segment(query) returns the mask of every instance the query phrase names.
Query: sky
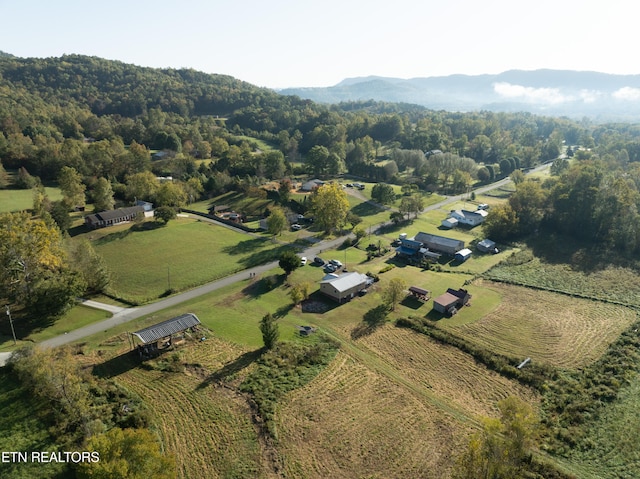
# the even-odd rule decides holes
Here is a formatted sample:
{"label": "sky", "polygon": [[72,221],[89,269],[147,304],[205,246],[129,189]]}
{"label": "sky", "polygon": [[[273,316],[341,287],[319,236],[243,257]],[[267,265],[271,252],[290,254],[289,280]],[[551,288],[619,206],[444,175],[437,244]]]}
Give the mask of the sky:
{"label": "sky", "polygon": [[626,0],[599,2],[571,0],[365,0],[153,0],[112,0],[105,2],[66,0],[0,0],[0,50],[21,57],[56,57],[66,54],[85,54],[149,67],[191,68],[208,73],[226,74],[259,86],[272,88],[333,86],[346,78],[374,75],[407,79],[454,74],[494,74],[513,69],[531,70],[543,68],[596,71],[617,74],[640,74],[640,64],[636,61],[637,23],[634,4]]}

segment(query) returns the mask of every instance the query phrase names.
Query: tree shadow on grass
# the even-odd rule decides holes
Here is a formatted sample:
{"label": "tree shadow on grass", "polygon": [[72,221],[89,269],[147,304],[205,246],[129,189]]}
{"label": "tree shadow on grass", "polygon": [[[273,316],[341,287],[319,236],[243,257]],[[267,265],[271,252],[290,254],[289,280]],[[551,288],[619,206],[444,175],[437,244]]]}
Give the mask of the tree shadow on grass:
{"label": "tree shadow on grass", "polygon": [[419,299],[412,296],[406,296],[400,303],[401,305],[406,307],[412,309],[416,310],[422,307],[425,303],[424,301],[419,300]]}
{"label": "tree shadow on grass", "polygon": [[383,209],[375,205],[370,203],[365,202],[357,205],[351,209],[353,213],[361,217],[370,216],[380,213]]}
{"label": "tree shadow on grass", "polygon": [[271,275],[265,276],[256,281],[250,282],[242,291],[242,293],[251,298],[256,299],[262,295],[282,286],[286,279],[286,275],[282,274],[283,275]]}
{"label": "tree shadow on grass", "polygon": [[196,390],[201,390],[207,387],[213,383],[219,383],[227,378],[236,374],[255,362],[265,351],[264,347],[256,350],[245,353],[241,355],[234,360],[227,363],[220,369],[214,372],[196,387]]}
{"label": "tree shadow on grass", "polygon": [[366,312],[363,317],[363,321],[356,326],[351,332],[351,338],[355,340],[373,333],[380,327],[386,323],[387,316],[389,312],[389,307],[385,304],[381,304]]}
{"label": "tree shadow on grass", "polygon": [[103,379],[116,377],[140,365],[140,358],[138,352],[134,350],[132,350],[111,358],[100,364],[93,367],[93,375]]}

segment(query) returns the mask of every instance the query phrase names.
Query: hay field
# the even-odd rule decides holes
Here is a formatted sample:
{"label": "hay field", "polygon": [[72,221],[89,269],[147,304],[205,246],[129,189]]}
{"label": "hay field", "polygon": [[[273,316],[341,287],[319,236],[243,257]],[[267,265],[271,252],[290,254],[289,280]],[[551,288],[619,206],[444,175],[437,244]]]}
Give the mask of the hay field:
{"label": "hay field", "polygon": [[468,430],[450,416],[426,402],[388,378],[373,371],[344,353],[339,353],[334,362],[309,385],[291,394],[288,402],[281,407],[278,415],[279,449],[284,461],[285,477],[308,478],[401,478],[412,477],[435,478],[446,477],[452,465],[452,459],[464,442]]}
{"label": "hay field", "polygon": [[469,417],[486,416],[495,416],[497,412],[496,406],[497,402],[509,396],[516,396],[535,405],[538,400],[537,393],[488,369],[474,360],[471,356],[454,347],[441,344],[424,335],[405,329],[388,325],[375,333],[359,340],[368,348],[381,357],[384,361],[413,382],[427,388],[440,400],[461,410]]}
{"label": "hay field", "polygon": [[439,326],[446,328],[470,341],[500,354],[524,358],[531,357],[533,361],[539,361],[556,367],[577,368],[588,364],[600,357],[621,332],[636,320],[636,313],[631,309],[621,306],[523,287],[499,283],[485,283],[486,287],[499,291],[503,300],[496,309],[475,322],[457,326],[448,320],[440,321]]}
{"label": "hay field", "polygon": [[202,343],[190,343],[179,351],[182,361],[188,365],[187,370],[179,373],[160,371],[138,366],[118,376],[118,381],[141,397],[151,412],[164,447],[175,456],[178,467],[177,478],[200,479],[262,477],[262,458],[256,431],[252,423],[251,411],[245,398],[230,388],[207,383],[208,371],[218,370],[236,358],[240,352],[237,347],[212,338]]}

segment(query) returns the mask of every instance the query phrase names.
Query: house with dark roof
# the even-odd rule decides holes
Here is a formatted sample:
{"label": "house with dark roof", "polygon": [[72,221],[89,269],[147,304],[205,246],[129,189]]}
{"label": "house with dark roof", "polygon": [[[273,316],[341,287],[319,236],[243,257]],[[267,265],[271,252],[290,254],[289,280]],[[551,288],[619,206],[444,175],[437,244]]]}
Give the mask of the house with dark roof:
{"label": "house with dark roof", "polygon": [[134,207],[121,208],[113,210],[109,210],[98,213],[87,215],[85,218],[85,224],[89,227],[94,229],[102,227],[112,226],[121,223],[134,220],[138,214],[144,214],[144,206],[132,206]]}
{"label": "house with dark roof", "polygon": [[353,298],[361,291],[365,289],[369,283],[369,276],[356,272],[351,272],[337,275],[335,274],[327,275],[320,283],[320,292],[339,303],[346,302]]}
{"label": "house with dark roof", "polygon": [[448,254],[453,256],[457,252],[465,248],[464,241],[446,237],[420,232],[415,236],[414,240],[422,243],[424,247],[434,251]]}

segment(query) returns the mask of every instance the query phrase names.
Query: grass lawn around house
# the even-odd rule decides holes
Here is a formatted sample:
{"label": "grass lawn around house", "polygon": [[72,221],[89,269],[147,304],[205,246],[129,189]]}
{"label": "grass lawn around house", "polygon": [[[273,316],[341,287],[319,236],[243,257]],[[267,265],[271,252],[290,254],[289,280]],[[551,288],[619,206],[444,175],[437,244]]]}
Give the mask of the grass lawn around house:
{"label": "grass lawn around house", "polygon": [[187,218],[179,218],[162,227],[141,228],[134,225],[125,225],[113,229],[107,228],[88,234],[97,252],[103,256],[112,274],[112,281],[107,293],[132,304],[148,302],[161,296],[169,290],[182,291],[229,275],[244,269],[276,260],[284,247],[267,239],[237,232],[224,227]]}
{"label": "grass lawn around house", "polygon": [[[33,198],[34,190],[30,189],[0,189],[0,213],[27,210],[33,208]],[[49,187],[45,187],[45,192],[51,201],[57,201],[62,199],[62,194],[59,188]]]}

